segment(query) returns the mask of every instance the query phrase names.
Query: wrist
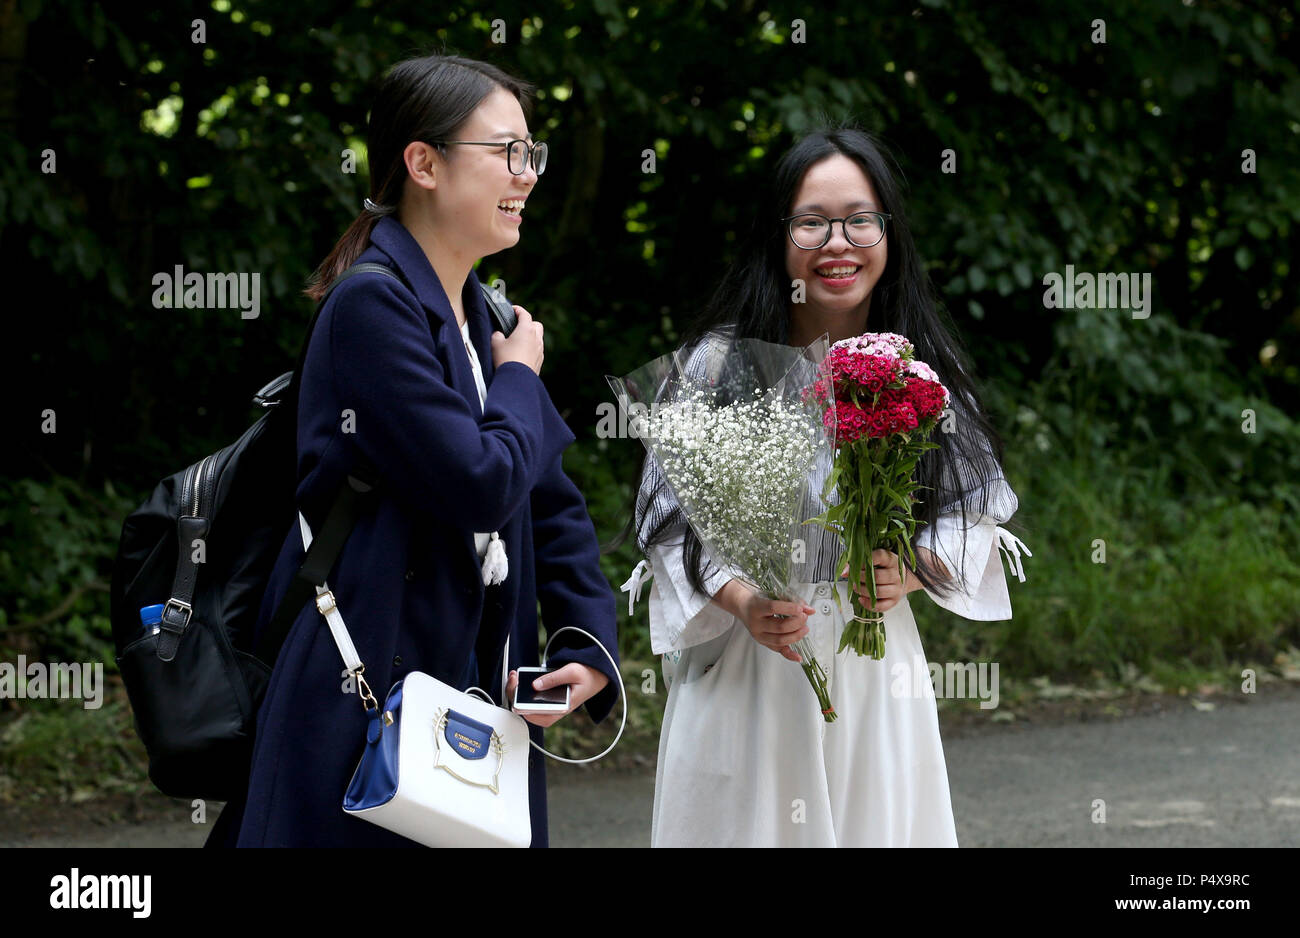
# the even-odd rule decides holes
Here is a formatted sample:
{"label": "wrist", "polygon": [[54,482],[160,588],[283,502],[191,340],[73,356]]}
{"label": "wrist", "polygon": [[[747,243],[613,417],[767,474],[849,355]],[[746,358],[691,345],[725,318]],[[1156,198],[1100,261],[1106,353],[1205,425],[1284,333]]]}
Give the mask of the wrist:
{"label": "wrist", "polygon": [[743,619],[743,605],[747,600],[750,592],[749,588],[735,578],[729,580],[714,594],[711,601],[736,618]]}
{"label": "wrist", "polygon": [[607,687],[610,683],[610,677],[604,672],[592,666],[583,664],[582,666],[589,672],[589,677],[594,687],[592,696],[599,693]]}

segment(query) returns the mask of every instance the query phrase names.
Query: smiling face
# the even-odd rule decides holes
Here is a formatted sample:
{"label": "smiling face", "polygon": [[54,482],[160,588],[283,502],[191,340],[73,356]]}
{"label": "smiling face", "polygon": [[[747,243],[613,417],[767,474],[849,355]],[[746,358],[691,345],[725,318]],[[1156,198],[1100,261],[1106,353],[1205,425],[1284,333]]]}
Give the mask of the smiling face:
{"label": "smiling face", "polygon": [[[818,250],[799,249],[784,233],[786,270],[790,279],[802,279],[806,285],[806,303],[791,305],[792,316],[798,316],[806,308],[823,315],[865,318],[872,290],[885,269],[888,255],[888,234],[870,248],[856,247],[845,238],[842,223],[833,223],[830,240]],[[812,165],[806,173],[786,214],[817,213],[830,218],[843,218],[862,211],[884,211],[870,180],[858,164],[846,156],[837,153]]]}
{"label": "smiling face", "polygon": [[[450,144],[436,161],[432,185],[421,181],[421,186],[432,191],[430,218],[436,230],[455,233],[458,252],[473,258],[487,256],[513,246],[519,241],[523,206],[538,178],[529,159],[522,175],[510,174],[505,148]],[[531,140],[520,103],[507,91],[499,87],[486,97],[461,128],[450,139],[468,141],[500,141],[504,145],[512,139]],[[421,147],[427,145],[414,143],[409,147]]]}

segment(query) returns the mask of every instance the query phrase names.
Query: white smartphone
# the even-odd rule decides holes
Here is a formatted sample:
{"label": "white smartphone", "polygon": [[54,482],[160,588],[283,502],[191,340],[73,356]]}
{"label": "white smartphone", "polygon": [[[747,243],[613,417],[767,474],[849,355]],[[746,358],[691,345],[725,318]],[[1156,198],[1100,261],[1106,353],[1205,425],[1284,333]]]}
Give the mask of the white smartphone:
{"label": "white smartphone", "polygon": [[558,685],[541,691],[535,690],[532,685],[533,681],[545,674],[552,673],[553,669],[538,667],[521,667],[517,669],[518,679],[514,699],[514,709],[527,713],[566,713],[569,709],[571,685],[567,684]]}

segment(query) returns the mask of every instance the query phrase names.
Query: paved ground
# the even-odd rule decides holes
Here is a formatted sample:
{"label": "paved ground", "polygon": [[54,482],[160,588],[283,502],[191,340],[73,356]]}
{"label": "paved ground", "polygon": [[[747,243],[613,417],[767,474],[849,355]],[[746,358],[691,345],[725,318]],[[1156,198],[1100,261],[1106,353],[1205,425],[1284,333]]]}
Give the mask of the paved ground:
{"label": "paved ground", "polygon": [[[1219,704],[1213,711],[1198,711],[1187,699],[1166,714],[1113,721],[1031,729],[952,740],[946,747],[959,842],[963,846],[1024,846],[1201,847],[1300,846],[1300,695]],[[1105,823],[1094,823],[1095,800],[1105,802]]]}
{"label": "paved ground", "polygon": [[[1214,710],[1198,710],[1190,699],[1171,698],[1163,712],[1123,719],[1038,725],[993,724],[944,737],[959,844],[964,847],[1009,846],[1300,846],[1300,693],[1283,687],[1265,696],[1213,704]],[[555,845],[647,846],[653,791],[653,775],[574,779],[571,771],[552,774],[552,835]],[[1104,802],[1104,823],[1094,822],[1095,800]]]}
{"label": "paved ground", "polygon": [[[960,845],[965,846],[1300,846],[1300,688],[1284,687],[1211,705],[1167,697],[1158,712],[1118,719],[1042,723],[944,724],[945,748]],[[554,846],[647,846],[653,788],[653,772],[615,773],[553,764],[550,768],[551,827]],[[0,826],[0,846],[199,846],[208,827],[190,822],[188,806],[175,801],[176,821],[123,822],[35,838],[11,818]],[[1105,823],[1094,822],[1098,800],[1104,803]]]}

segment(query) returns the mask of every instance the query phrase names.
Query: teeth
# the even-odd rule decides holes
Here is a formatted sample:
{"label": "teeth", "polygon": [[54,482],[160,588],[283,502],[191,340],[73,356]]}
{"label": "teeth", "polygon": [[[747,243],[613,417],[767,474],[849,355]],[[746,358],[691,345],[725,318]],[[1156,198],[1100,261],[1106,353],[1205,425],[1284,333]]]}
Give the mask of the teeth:
{"label": "teeth", "polygon": [[849,276],[856,272],[858,266],[847,266],[843,267],[828,267],[820,268],[816,271],[821,275],[833,278],[839,278]]}
{"label": "teeth", "polygon": [[498,203],[498,208],[508,212],[514,213],[522,210],[524,204],[524,200],[518,199],[504,200]]}

